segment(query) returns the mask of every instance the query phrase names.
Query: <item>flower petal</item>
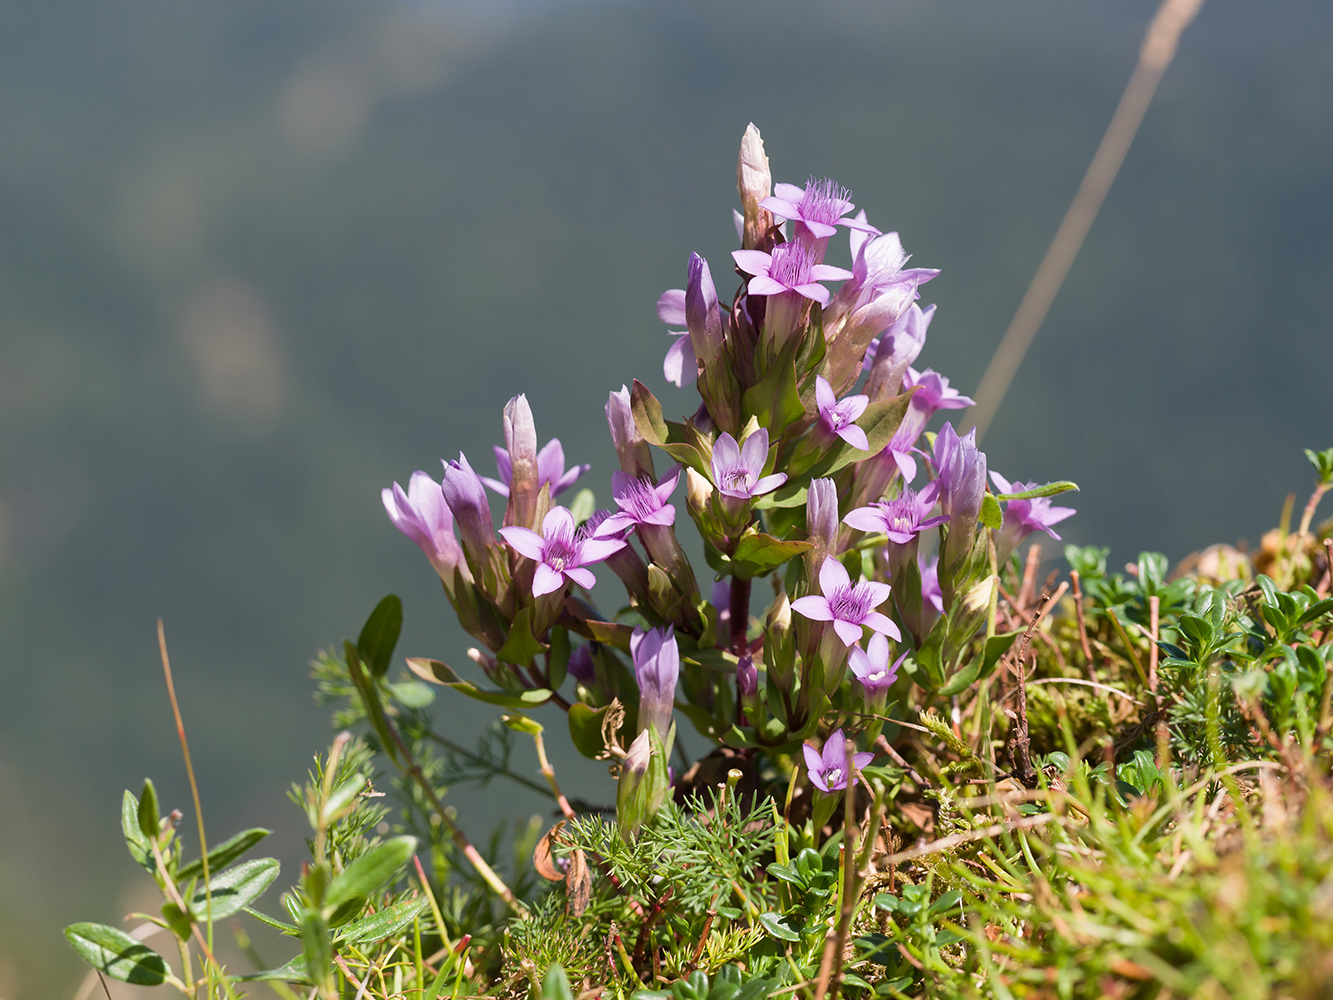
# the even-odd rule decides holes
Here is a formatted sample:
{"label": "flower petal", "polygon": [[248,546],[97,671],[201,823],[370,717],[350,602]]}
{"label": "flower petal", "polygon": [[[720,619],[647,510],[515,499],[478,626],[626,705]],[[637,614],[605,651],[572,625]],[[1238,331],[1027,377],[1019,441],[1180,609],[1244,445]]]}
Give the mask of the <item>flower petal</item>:
{"label": "flower petal", "polygon": [[760,496],[776,489],[785,483],[788,477],[786,473],[777,473],[761,478],[752,486],[749,496],[753,497]]}
{"label": "flower petal", "polygon": [[599,562],[624,548],[627,543],[622,539],[595,535],[592,537],[584,540],[579,547],[579,563],[588,564]]}
{"label": "flower petal", "polygon": [[747,286],[747,293],[755,295],[776,295],[786,293],[789,288],[767,275],[760,275],[751,278]]}
{"label": "flower petal", "polygon": [[540,535],[528,528],[519,526],[508,526],[500,528],[500,533],[504,540],[516,551],[527,558],[540,562],[542,558],[544,541]]}
{"label": "flower petal", "polygon": [[842,729],[838,729],[829,735],[822,749],[821,758],[825,769],[835,766],[841,768],[845,767],[846,739]]}
{"label": "flower petal", "polygon": [[509,495],[509,489],[507,484],[487,477],[478,477],[480,481],[498,495],[507,498]]}
{"label": "flower petal", "polygon": [[688,333],[672,333],[677,338],[668,350],[663,363],[663,373],[666,380],[679,387],[694,381],[697,377],[697,362],[692,343]]}
{"label": "flower petal", "polygon": [[857,590],[868,598],[868,607],[873,608],[877,607],[887,600],[891,592],[891,585],[873,580],[866,580],[857,585]]}
{"label": "flower petal", "polygon": [[817,375],[816,380],[815,395],[817,406],[822,413],[833,409],[837,402],[836,397],[829,382],[823,376]]}
{"label": "flower petal", "polygon": [[544,446],[540,450],[537,455],[537,463],[538,484],[551,483],[552,487],[551,494],[555,493],[555,483],[563,476],[565,468],[565,459],[562,445],[558,438],[553,438]]}
{"label": "flower petal", "polygon": [[760,202],[760,207],[766,209],[781,219],[793,219],[799,216],[800,210],[797,204],[803,195],[804,191],[791,185],[775,185],[775,191],[779,188],[789,189],[787,196],[777,195],[767,197]]}
{"label": "flower petal", "polygon": [[819,580],[822,593],[827,597],[840,588],[850,587],[851,581],[847,570],[838,559],[830,555],[825,558],[820,568],[819,575]]}
{"label": "flower petal", "polygon": [[674,326],[683,326],[686,322],[685,304],[686,300],[686,291],[682,289],[669,289],[660,296],[656,306],[658,318],[664,323]]}
{"label": "flower petal", "polygon": [[564,587],[565,576],[544,563],[540,563],[535,571],[533,581],[533,596],[538,597],[560,590]]}
{"label": "flower petal", "polygon": [[832,611],[827,598],[817,595],[808,595],[791,602],[791,609],[811,620],[818,621],[833,621]]}
{"label": "flower petal", "polygon": [[683,467],[677,463],[662,479],[653,489],[660,503],[666,504],[675,489],[683,472]]}
{"label": "flower petal", "polygon": [[591,590],[596,585],[596,579],[594,574],[588,569],[581,567],[574,567],[565,569],[564,575],[585,589]]}
{"label": "flower petal", "polygon": [[817,281],[846,280],[854,277],[853,273],[843,268],[821,263],[813,265],[811,269],[811,277]]}
{"label": "flower petal", "polygon": [[858,530],[869,532],[876,532],[885,530],[886,524],[885,516],[881,509],[875,506],[865,506],[850,511],[843,519],[843,523]]}
{"label": "flower petal", "polygon": [[743,272],[753,276],[768,275],[772,262],[771,255],[762,251],[754,250],[737,250],[732,252],[733,259]]}
{"label": "flower petal", "polygon": [[807,298],[817,302],[822,306],[827,305],[831,294],[828,289],[818,283],[807,283],[795,286],[791,290]]}
{"label": "flower petal", "polygon": [[864,430],[855,424],[850,424],[838,430],[837,435],[857,450],[869,451],[869,442]]}
{"label": "flower petal", "polygon": [[767,461],[769,446],[769,436],[766,428],[760,427],[747,438],[741,448],[740,457],[741,463],[753,477],[758,477]]}
{"label": "flower petal", "polygon": [[879,612],[869,612],[865,618],[863,623],[875,631],[892,637],[896,641],[901,641],[902,637],[899,628],[891,619]]}
{"label": "flower petal", "polygon": [[575,528],[571,512],[563,506],[555,506],[550,509],[543,519],[542,534],[544,538],[549,538],[557,532],[562,532],[571,537]]}
{"label": "flower petal", "polygon": [[859,642],[863,634],[862,627],[840,619],[833,621],[833,627],[836,633],[846,646],[851,646]]}

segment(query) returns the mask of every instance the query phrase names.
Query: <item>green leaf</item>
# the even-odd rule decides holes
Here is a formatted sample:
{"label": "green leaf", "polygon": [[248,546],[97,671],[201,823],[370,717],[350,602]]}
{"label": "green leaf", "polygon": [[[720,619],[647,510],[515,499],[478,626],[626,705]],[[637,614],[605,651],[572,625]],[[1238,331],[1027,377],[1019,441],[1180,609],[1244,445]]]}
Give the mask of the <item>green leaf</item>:
{"label": "green leaf", "polygon": [[414,681],[392,682],[386,684],[386,688],[395,701],[408,708],[419,709],[427,707],[435,701],[435,693],[426,684]]}
{"label": "green leaf", "polygon": [[1333,611],[1333,598],[1326,598],[1315,603],[1303,612],[1299,618],[1297,624],[1302,626],[1313,622],[1319,618]]}
{"label": "green leaf", "polygon": [[383,677],[387,671],[400,634],[403,617],[402,603],[398,596],[391,594],[382,599],[366,621],[357,641],[357,650],[363,662],[374,677]]}
{"label": "green leaf", "polygon": [[411,836],[398,836],[390,839],[372,849],[349,865],[332,880],[325,895],[324,906],[330,911],[346,900],[358,895],[369,897],[373,892],[387,887],[416,851],[417,839]]}
{"label": "green leaf", "polygon": [[543,980],[541,1000],[574,1000],[572,990],[566,973],[559,964],[553,964],[548,970]]}
{"label": "green leaf", "polygon": [[563,683],[567,675],[568,660],[571,654],[571,646],[568,629],[563,626],[552,626],[550,633],[550,652],[547,668],[548,683],[552,689],[558,689]]}
{"label": "green leaf", "polygon": [[289,936],[299,936],[300,928],[294,924],[289,924],[250,907],[245,907],[243,911],[262,923],[280,931]]}
{"label": "green leaf", "polygon": [[146,779],[139,799],[137,819],[139,828],[145,838],[155,839],[161,832],[159,806],[154,784],[150,779]]}
{"label": "green leaf", "polygon": [[334,937],[335,943],[353,944],[365,941],[388,941],[409,926],[426,907],[428,901],[423,897],[404,900],[382,909],[359,920],[346,924]]}
{"label": "green leaf", "polygon": [[609,706],[605,706],[595,710],[585,703],[577,702],[570,706],[568,714],[568,723],[572,742],[582,755],[594,760],[605,748],[602,737],[602,723]]}
{"label": "green leaf", "polygon": [[[252,828],[239,833],[209,850],[208,857],[210,874],[215,873],[239,857],[272,832],[261,828]],[[203,875],[202,859],[196,859],[177,869],[176,881],[183,881]]]}
{"label": "green leaf", "polygon": [[306,910],[302,917],[301,930],[305,962],[309,978],[314,982],[321,982],[327,978],[332,962],[332,948],[328,926],[318,910]]}
{"label": "green leaf", "polygon": [[236,977],[239,981],[252,982],[278,981],[302,985],[312,985],[306,966],[306,955],[298,955],[279,968],[241,975]]}
{"label": "green leaf", "polygon": [[161,908],[161,914],[171,930],[183,941],[189,938],[193,924],[192,918],[187,914],[174,902],[168,900]]}
{"label": "green leaf", "polygon": [[69,925],[64,931],[67,940],[85,962],[114,979],[133,984],[150,986],[163,984],[171,973],[164,959],[153,950],[119,929],[98,923],[82,922]]}
{"label": "green leaf", "polygon": [[939,694],[946,697],[958,694],[979,680],[989,677],[997,665],[999,660],[1022,632],[1016,631],[996,635],[987,639],[983,651],[966,666],[952,675],[946,684],[939,689]]}
{"label": "green leaf", "polygon": [[384,713],[378,690],[373,679],[367,673],[361,663],[356,647],[349,641],[344,641],[344,652],[350,678],[367,713],[367,717],[375,731],[381,745],[391,758],[397,762],[397,745]]}
{"label": "green leaf", "polygon": [[129,790],[125,790],[122,800],[122,829],[127,848],[132,858],[150,872],[156,871],[156,863],[147,840],[140,829],[138,817],[139,801]]}
{"label": "green leaf", "polygon": [[792,558],[813,548],[812,543],[802,540],[784,541],[767,534],[756,532],[743,536],[738,543],[730,564],[733,575],[746,579],[761,575],[777,568]]}
{"label": "green leaf", "polygon": [[636,426],[645,439],[679,461],[706,476],[710,474],[705,456],[699,449],[696,435],[692,435],[687,425],[675,422],[668,422],[663,418],[661,404],[643,384],[635,380],[631,393],[631,407]]}
{"label": "green leaf", "polygon": [[496,655],[499,660],[519,666],[527,666],[540,654],[545,651],[546,646],[534,636],[531,627],[533,607],[529,606],[517,611],[505,642]]}
{"label": "green leaf", "polygon": [[588,488],[583,488],[578,491],[573,500],[569,505],[569,509],[576,525],[580,525],[590,517],[596,508],[595,496],[592,490]]}
{"label": "green leaf", "polygon": [[408,658],[407,663],[412,672],[430,682],[449,687],[475,700],[503,707],[522,709],[542,704],[550,699],[552,692],[547,689],[534,689],[515,694],[480,689],[473,683],[462,678],[443,662],[426,658]]}
{"label": "green leaf", "polygon": [[800,935],[787,924],[780,915],[774,912],[760,913],[757,919],[764,929],[772,936],[787,941],[797,942],[801,940]]}
{"label": "green leaf", "polygon": [[[215,875],[211,881],[211,917],[216,921],[233,915],[262,895],[278,876],[280,868],[279,861],[269,858],[248,861]],[[200,885],[190,903],[190,907],[196,921],[202,922],[206,919],[207,895],[204,887]]]}
{"label": "green leaf", "polygon": [[993,494],[985,493],[983,499],[980,515],[980,520],[982,524],[989,528],[997,530],[1001,527],[1003,514],[998,501]]}
{"label": "green leaf", "polygon": [[772,440],[776,440],[787,426],[806,414],[797,386],[795,354],[801,342],[799,338],[792,338],[761,381],[744,392],[742,403],[743,420],[753,415],[761,426],[769,429]]}
{"label": "green leaf", "polygon": [[753,507],[757,510],[765,510],[778,508],[787,509],[791,508],[804,507],[807,501],[808,485],[801,483],[789,482],[773,492],[765,495],[754,502]]}
{"label": "green leaf", "polygon": [[916,388],[892,398],[871,403],[855,423],[866,431],[869,447],[865,452],[844,443],[832,462],[827,468],[811,473],[811,478],[830,476],[848,465],[861,460],[883,449],[889,442],[901,423]]}
{"label": "green leaf", "polygon": [[1069,481],[1059,481],[1049,483],[1026,490],[1018,492],[997,495],[996,499],[1002,501],[1028,499],[1053,496],[1070,491],[1079,491],[1077,484]]}
{"label": "green leaf", "polygon": [[803,889],[807,887],[807,881],[802,875],[791,867],[774,862],[768,865],[766,870],[771,875],[782,880],[793,884]]}

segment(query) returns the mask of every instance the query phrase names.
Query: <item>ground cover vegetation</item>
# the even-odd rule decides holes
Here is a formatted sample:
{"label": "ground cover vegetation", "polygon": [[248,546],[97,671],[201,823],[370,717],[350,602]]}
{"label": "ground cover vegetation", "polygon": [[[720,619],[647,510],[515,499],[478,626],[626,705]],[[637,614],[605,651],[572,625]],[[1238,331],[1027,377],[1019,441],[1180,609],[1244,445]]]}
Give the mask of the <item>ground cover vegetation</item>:
{"label": "ground cover vegetation", "polygon": [[[657,314],[673,330],[663,372],[671,383],[696,385],[701,403],[678,422],[640,381],[610,393],[605,410],[619,460],[604,509],[554,438],[542,447],[525,397],[505,405],[494,479],[479,476],[465,455],[383,491],[387,515],[426,555],[473,646],[474,681],[439,658],[395,659],[402,603],[386,596],[352,640],[317,657],[312,675],[341,732],[292,796],[309,826],[309,861],[275,901],[276,859],[241,860],[268,832],[249,830],[196,850],[180,810],[164,814],[151,781],[123,798],[126,847],[161,889],[164,904],[131,931],[89,922],[67,928],[69,942],[101,976],[216,998],[267,989],[283,997],[503,997],[746,1000],[781,996],[1322,997],[1333,980],[1333,786],[1328,771],[1333,715],[1333,522],[1315,523],[1320,498],[1333,486],[1333,451],[1308,452],[1316,484],[1298,515],[1295,496],[1255,553],[1216,545],[1175,568],[1152,552],[1114,571],[1107,549],[1065,547],[1066,568],[1045,569],[1034,533],[1049,535],[1074,511],[1051,501],[1074,484],[1014,482],[990,469],[974,438],[932,418],[971,404],[937,372],[915,368],[936,310],[918,302],[935,269],[911,267],[897,233],[879,231],[832,180],[774,184],[759,131],[748,128],[738,159],[734,295],[720,299],[708,261],[691,254],[684,287],[662,294]],[[472,844],[447,800],[450,786],[513,780],[550,797],[552,814]],[[616,774],[615,803],[567,798],[545,748],[558,737]],[[448,716],[480,702],[496,720],[475,748],[449,737]],[[286,935],[291,959],[275,969],[260,960],[241,916]],[[701,539],[708,570],[692,563],[677,534],[679,496]],[[593,567],[619,578],[626,595],[607,604]],[[221,929],[253,968],[218,960]],[[568,722],[557,734],[533,714],[554,705]],[[687,758],[676,728],[689,725],[703,756]],[[851,268],[825,262],[846,241]],[[172,957],[145,942],[176,938]]]}

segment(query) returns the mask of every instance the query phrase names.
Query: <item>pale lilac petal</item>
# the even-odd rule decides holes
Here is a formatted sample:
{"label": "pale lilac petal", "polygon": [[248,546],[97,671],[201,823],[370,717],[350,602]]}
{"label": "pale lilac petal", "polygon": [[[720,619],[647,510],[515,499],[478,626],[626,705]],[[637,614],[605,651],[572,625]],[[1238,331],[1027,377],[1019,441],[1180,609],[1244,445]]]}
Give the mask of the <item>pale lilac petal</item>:
{"label": "pale lilac petal", "polygon": [[1017,492],[1009,480],[1008,480],[995,470],[989,470],[989,475],[999,494],[1007,494]]}
{"label": "pale lilac petal", "polygon": [[865,506],[850,511],[843,519],[843,523],[858,530],[869,532],[885,531],[885,519],[883,514],[877,507]]}
{"label": "pale lilac petal", "polygon": [[874,668],[872,663],[866,652],[859,645],[853,645],[848,652],[848,666],[857,678],[863,680]]}
{"label": "pale lilac petal", "polygon": [[816,382],[815,395],[817,406],[821,412],[831,410],[837,403],[836,397],[829,382],[822,376],[816,375]]}
{"label": "pale lilac petal", "polygon": [[677,464],[653,489],[660,503],[666,504],[677,486],[684,469]]}
{"label": "pale lilac petal", "polygon": [[753,475],[757,476],[762,470],[768,456],[769,442],[767,429],[761,427],[752,433],[745,441],[741,448],[740,457],[741,464]]}
{"label": "pale lilac petal", "polygon": [[917,462],[908,452],[893,450],[891,454],[905,482],[909,484],[913,481],[917,473]]}
{"label": "pale lilac petal", "polygon": [[738,241],[744,239],[744,217],[742,213],[734,209],[732,211],[733,221],[736,231]]}
{"label": "pale lilac petal", "polygon": [[676,510],[674,506],[670,505],[666,505],[643,518],[642,523],[663,526],[670,526],[674,524]]}
{"label": "pale lilac petal", "polygon": [[862,627],[843,620],[838,619],[833,621],[833,627],[836,633],[846,646],[851,646],[859,642],[863,634]]}
{"label": "pale lilac petal", "polygon": [[[760,201],[760,206],[780,218],[787,219],[798,218],[800,210],[796,203],[800,200],[804,192],[795,188],[794,197],[770,196]],[[776,185],[775,190],[780,187],[792,188],[792,185]]]}
{"label": "pale lilac petal", "polygon": [[566,534],[572,536],[574,524],[571,512],[566,507],[557,506],[548,511],[543,521],[542,534],[545,539],[562,530]]}
{"label": "pale lilac petal", "polygon": [[843,280],[851,279],[854,275],[851,271],[838,267],[821,263],[813,265],[811,269],[811,277],[818,281]]}
{"label": "pale lilac petal", "polygon": [[584,540],[579,549],[580,562],[587,564],[601,561],[625,547],[626,542],[622,539],[594,535],[593,537]]}
{"label": "pale lilac petal", "polygon": [[507,484],[484,476],[479,476],[480,481],[498,495],[507,498],[509,495],[509,488]]}
{"label": "pale lilac petal", "polygon": [[844,397],[842,404],[846,413],[853,421],[857,419],[864,413],[868,406],[869,400],[869,396],[862,394]]}
{"label": "pale lilac petal", "polygon": [[847,226],[851,229],[865,233],[878,235],[881,231],[864,219],[864,212],[860,212],[856,218],[839,218],[839,224]]}
{"label": "pale lilac petal", "polygon": [[786,473],[777,473],[761,478],[751,487],[750,496],[755,497],[763,495],[776,489],[785,483],[788,477]]}
{"label": "pale lilac petal", "polygon": [[[540,450],[537,455],[537,480],[539,485],[543,483],[554,483],[564,474],[565,466],[565,458],[562,445],[558,438],[553,438],[544,446]],[[551,492],[554,496],[555,489],[553,484]]]}
{"label": "pale lilac petal", "polygon": [[819,579],[821,590],[825,596],[832,594],[838,589],[850,587],[851,583],[847,569],[834,556],[827,556],[822,564],[819,573]]}
{"label": "pale lilac petal", "polygon": [[842,729],[838,729],[829,735],[822,749],[821,761],[825,769],[833,767],[845,768],[846,744],[846,739]]}
{"label": "pale lilac petal", "polygon": [[676,386],[681,387],[697,378],[697,362],[690,336],[686,333],[671,333],[676,339],[666,354],[663,365],[664,378]]}
{"label": "pale lilac petal", "polygon": [[838,429],[837,434],[846,442],[856,449],[864,451],[869,450],[869,443],[865,431],[854,424]]}
{"label": "pale lilac petal", "polygon": [[657,315],[662,322],[672,326],[682,326],[686,324],[686,313],[685,309],[686,293],[685,289],[671,289],[661,294],[657,303]]}
{"label": "pale lilac petal", "polygon": [[713,445],[712,466],[715,482],[720,484],[723,478],[723,474],[728,468],[740,465],[741,455],[740,447],[730,433],[724,432],[716,440]]}
{"label": "pale lilac petal", "polygon": [[553,482],[551,486],[551,496],[555,497],[564,492],[576,483],[591,467],[589,463],[582,463],[574,466]]}
{"label": "pale lilac petal", "polygon": [[826,239],[836,234],[837,230],[836,227],[812,220],[806,220],[802,219],[802,224],[810,231],[812,235],[819,239]]}
{"label": "pale lilac petal", "polygon": [[791,290],[807,298],[817,302],[822,306],[827,304],[831,294],[828,289],[823,286],[816,283],[808,283],[794,286]]}
{"label": "pale lilac petal", "polygon": [[772,263],[772,256],[768,253],[756,250],[737,250],[732,252],[733,259],[743,272],[755,276],[768,274]]}
{"label": "pale lilac petal", "polygon": [[782,284],[766,275],[760,275],[751,278],[747,286],[747,293],[754,295],[774,295],[783,294],[789,290]]}
{"label": "pale lilac petal", "polygon": [[888,599],[892,589],[890,585],[872,580],[867,580],[858,585],[860,592],[868,597],[870,607],[877,607]]}
{"label": "pale lilac petal", "polygon": [[509,545],[516,551],[527,558],[540,562],[543,554],[543,538],[535,532],[525,527],[517,526],[508,526],[500,528],[500,534]]}
{"label": "pale lilac petal", "polygon": [[596,584],[595,575],[588,569],[581,567],[574,567],[565,569],[564,575],[585,589],[591,590]]}
{"label": "pale lilac petal", "polygon": [[[901,641],[902,636],[898,627],[891,619],[879,612],[869,612],[862,623],[875,631],[892,637],[896,641]],[[836,628],[838,623],[834,623]]]}
{"label": "pale lilac petal", "polygon": [[493,446],[493,451],[495,458],[499,477],[507,486],[512,480],[512,463],[509,454],[507,450],[498,446]]}
{"label": "pale lilac petal", "polygon": [[874,754],[870,752],[859,752],[853,754],[853,765],[854,769],[859,771],[870,764],[874,757]]}
{"label": "pale lilac petal", "polygon": [[606,517],[597,528],[593,537],[617,537],[622,533],[634,527],[636,523],[633,516],[622,512]]}
{"label": "pale lilac petal", "polygon": [[773,185],[774,196],[788,202],[794,209],[805,196],[805,187],[784,182],[780,182]]}
{"label": "pale lilac petal", "polygon": [[538,597],[561,590],[565,583],[565,576],[544,563],[539,563],[534,574],[532,591],[534,597]]}
{"label": "pale lilac petal", "polygon": [[791,602],[791,608],[810,620],[819,621],[833,621],[832,610],[827,599],[819,595],[808,595]]}

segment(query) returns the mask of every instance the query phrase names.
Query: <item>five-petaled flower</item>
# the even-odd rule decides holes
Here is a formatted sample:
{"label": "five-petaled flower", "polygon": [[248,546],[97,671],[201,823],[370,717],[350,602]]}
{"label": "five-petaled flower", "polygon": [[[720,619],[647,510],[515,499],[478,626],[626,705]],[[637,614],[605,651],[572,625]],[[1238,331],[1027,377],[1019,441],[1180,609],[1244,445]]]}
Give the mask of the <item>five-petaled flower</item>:
{"label": "five-petaled flower", "polygon": [[765,198],[759,205],[777,217],[796,222],[807,229],[814,238],[823,240],[835,235],[838,224],[872,234],[878,234],[878,230],[862,218],[847,217],[855,206],[850,199],[850,192],[826,177],[817,181],[811,176],[804,188],[788,183],[774,184],[774,195]]}
{"label": "five-petaled flower", "polygon": [[731,434],[724,432],[714,441],[712,459],[713,482],[721,494],[736,499],[748,499],[771,492],[786,482],[787,475],[783,473],[761,476],[768,454],[769,442],[767,429],[761,427],[750,435],[741,447]]}
{"label": "five-petaled flower", "polygon": [[597,528],[597,536],[618,535],[638,524],[664,526],[673,525],[675,518],[675,507],[667,502],[678,483],[682,471],[679,465],[656,486],[649,479],[632,476],[619,470],[612,473],[612,495],[620,510],[605,518]]}
{"label": "five-petaled flower", "polygon": [[748,294],[768,296],[793,293],[826,306],[830,298],[830,291],[818,282],[852,278],[852,271],[818,262],[815,249],[802,242],[787,242],[774,247],[771,254],[757,250],[739,250],[731,252],[734,260],[744,273],[752,275],[747,285]]}
{"label": "five-petaled flower", "polygon": [[852,395],[837,400],[830,384],[824,377],[817,375],[815,396],[821,423],[825,429],[841,438],[854,448],[864,451],[869,450],[869,443],[865,431],[854,423],[868,407],[869,397],[865,395]]}
{"label": "five-petaled flower", "polygon": [[595,576],[586,566],[603,560],[623,548],[626,544],[623,540],[606,537],[587,537],[575,527],[573,516],[567,508],[558,506],[552,508],[545,516],[540,534],[520,525],[500,528],[500,534],[516,552],[538,563],[532,585],[533,596],[537,597],[562,589],[567,579],[588,590],[596,584]]}
{"label": "five-petaled flower", "polygon": [[861,639],[864,626],[900,641],[901,634],[897,625],[885,615],[873,610],[887,600],[891,591],[890,585],[867,579],[853,585],[847,570],[836,557],[827,556],[819,570],[820,595],[807,595],[791,602],[791,608],[811,620],[832,622],[834,630],[846,646],[852,646]]}
{"label": "five-petaled flower", "polygon": [[852,647],[848,654],[848,664],[853,674],[864,688],[867,699],[872,701],[888,690],[896,680],[899,667],[907,655],[907,649],[890,666],[888,640],[884,635],[874,634],[864,650],[859,646]]}
{"label": "five-petaled flower", "polygon": [[[1027,536],[1038,530],[1044,531],[1055,540],[1062,540],[1060,536],[1053,530],[1053,526],[1076,513],[1074,508],[1053,506],[1049,497],[1036,497],[1024,499],[1014,499],[1006,501],[1001,528],[997,535],[997,555],[1003,562]],[[992,481],[1001,494],[1019,493],[1034,489],[1037,483],[1011,482],[992,470],[989,474]]]}
{"label": "five-petaled flower", "polygon": [[920,532],[950,520],[947,515],[925,517],[935,505],[939,490],[939,480],[932,480],[919,493],[905,486],[901,495],[893,500],[878,502],[852,510],[843,519],[848,526],[867,532],[886,532],[890,541],[902,545],[909,543]]}
{"label": "five-petaled flower", "polygon": [[[572,486],[585,473],[591,468],[590,464],[578,464],[566,471],[563,448],[559,438],[552,438],[537,454],[538,489],[545,484],[549,484],[551,498],[556,497]],[[508,497],[512,474],[512,467],[508,450],[495,445],[494,450],[499,479],[480,477],[482,482],[500,496]]]}
{"label": "five-petaled flower", "polygon": [[[821,752],[806,744],[802,748],[811,783],[825,793],[845,789],[850,776],[847,767],[847,743],[843,730],[837,729],[827,737]],[[869,764],[874,755],[868,752],[854,752],[851,757],[852,770],[857,771]]]}

